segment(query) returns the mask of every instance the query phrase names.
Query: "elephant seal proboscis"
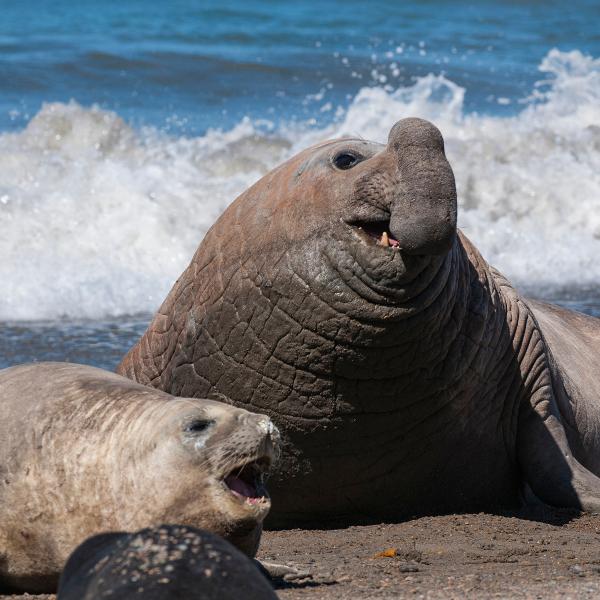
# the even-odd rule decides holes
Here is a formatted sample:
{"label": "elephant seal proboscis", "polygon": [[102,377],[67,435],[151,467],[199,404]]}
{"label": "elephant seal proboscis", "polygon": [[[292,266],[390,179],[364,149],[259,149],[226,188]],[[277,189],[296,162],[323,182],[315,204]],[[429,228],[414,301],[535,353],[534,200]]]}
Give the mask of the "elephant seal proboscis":
{"label": "elephant seal proboscis", "polygon": [[131,533],[108,533],[92,537],[76,549],[70,557],[61,576],[57,600],[97,600],[102,597],[117,600],[130,600],[137,597],[147,600],[276,600],[277,596],[254,562],[222,538],[205,531],[183,526],[164,525]]}
{"label": "elephant seal proboscis", "polygon": [[268,417],[209,400],[175,398],[112,373],[86,366],[61,363],[41,363],[14,367],[0,371],[0,398],[2,414],[0,429],[0,584],[12,589],[30,591],[53,591],[68,555],[86,538],[105,531],[131,531],[168,522],[203,528],[221,535],[250,556],[255,556],[264,519],[271,505],[262,481],[276,450],[278,432]]}
{"label": "elephant seal proboscis", "polygon": [[284,444],[279,470],[270,483],[274,509],[269,517],[276,526],[332,520],[395,519],[416,514],[483,510],[518,505],[524,494],[555,506],[600,509],[600,321],[525,300],[483,257],[456,227],[457,200],[453,173],[445,155],[442,135],[430,122],[406,118],[392,126],[386,146],[355,138],[334,140],[307,149],[266,175],[231,204],[207,235],[138,344],[126,356],[117,370],[133,379],[176,395],[222,397],[238,406],[269,414],[281,430]]}

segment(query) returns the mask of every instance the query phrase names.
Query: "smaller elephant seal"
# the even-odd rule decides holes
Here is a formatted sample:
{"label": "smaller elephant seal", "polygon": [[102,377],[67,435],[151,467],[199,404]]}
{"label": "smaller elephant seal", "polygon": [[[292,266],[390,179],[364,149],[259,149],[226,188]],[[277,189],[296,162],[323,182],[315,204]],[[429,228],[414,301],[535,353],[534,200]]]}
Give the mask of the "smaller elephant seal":
{"label": "smaller elephant seal", "polygon": [[133,531],[170,522],[206,529],[223,537],[251,557],[255,554],[270,501],[262,480],[277,450],[279,433],[268,417],[209,400],[176,398],[100,369],[64,363],[39,363],[0,370],[0,399],[2,415],[0,427],[0,585],[13,590],[40,592],[55,590],[63,567],[70,553],[86,538],[107,531]]}
{"label": "smaller elephant seal", "polygon": [[254,562],[223,539],[209,532],[179,525],[163,525],[131,533],[109,533],[92,537],[78,547],[68,560],[60,580],[57,600],[94,600],[107,597],[113,600],[127,600],[138,597],[147,600],[275,600],[277,596]]}

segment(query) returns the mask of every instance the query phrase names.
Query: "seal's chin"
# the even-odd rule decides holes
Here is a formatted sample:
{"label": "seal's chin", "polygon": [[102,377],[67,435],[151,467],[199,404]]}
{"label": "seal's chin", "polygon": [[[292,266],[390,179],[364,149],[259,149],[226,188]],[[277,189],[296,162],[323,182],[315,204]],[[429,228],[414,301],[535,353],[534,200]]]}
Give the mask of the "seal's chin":
{"label": "seal's chin", "polygon": [[264,484],[264,477],[271,464],[271,460],[269,456],[265,456],[255,460],[238,465],[224,477],[223,483],[231,495],[239,502],[243,504],[258,508],[270,508],[270,500]]}

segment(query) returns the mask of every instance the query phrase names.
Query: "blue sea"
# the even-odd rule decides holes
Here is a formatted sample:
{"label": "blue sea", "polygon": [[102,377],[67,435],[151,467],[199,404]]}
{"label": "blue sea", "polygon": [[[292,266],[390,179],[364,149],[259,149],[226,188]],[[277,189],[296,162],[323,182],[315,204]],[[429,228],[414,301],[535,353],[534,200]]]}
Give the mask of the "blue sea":
{"label": "blue sea", "polygon": [[393,122],[409,115],[430,119],[441,129],[457,180],[460,226],[493,265],[499,268],[525,293],[600,316],[600,5],[599,0],[491,2],[366,2],[325,0],[290,3],[270,1],[172,2],[94,0],[8,1],[0,9],[0,367],[33,360],[69,360],[112,368],[141,333],[215,219],[237,195],[281,161],[315,141],[346,134],[384,141]]}

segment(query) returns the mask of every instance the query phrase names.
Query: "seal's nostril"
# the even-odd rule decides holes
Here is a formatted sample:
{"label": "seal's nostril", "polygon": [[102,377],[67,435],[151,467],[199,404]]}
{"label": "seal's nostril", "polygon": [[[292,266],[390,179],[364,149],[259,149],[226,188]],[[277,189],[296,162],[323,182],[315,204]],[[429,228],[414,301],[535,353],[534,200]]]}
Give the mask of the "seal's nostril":
{"label": "seal's nostril", "polygon": [[262,419],[258,422],[258,426],[261,431],[266,435],[272,436],[273,432],[274,432],[275,428],[272,422],[269,418],[265,418],[267,419]]}

